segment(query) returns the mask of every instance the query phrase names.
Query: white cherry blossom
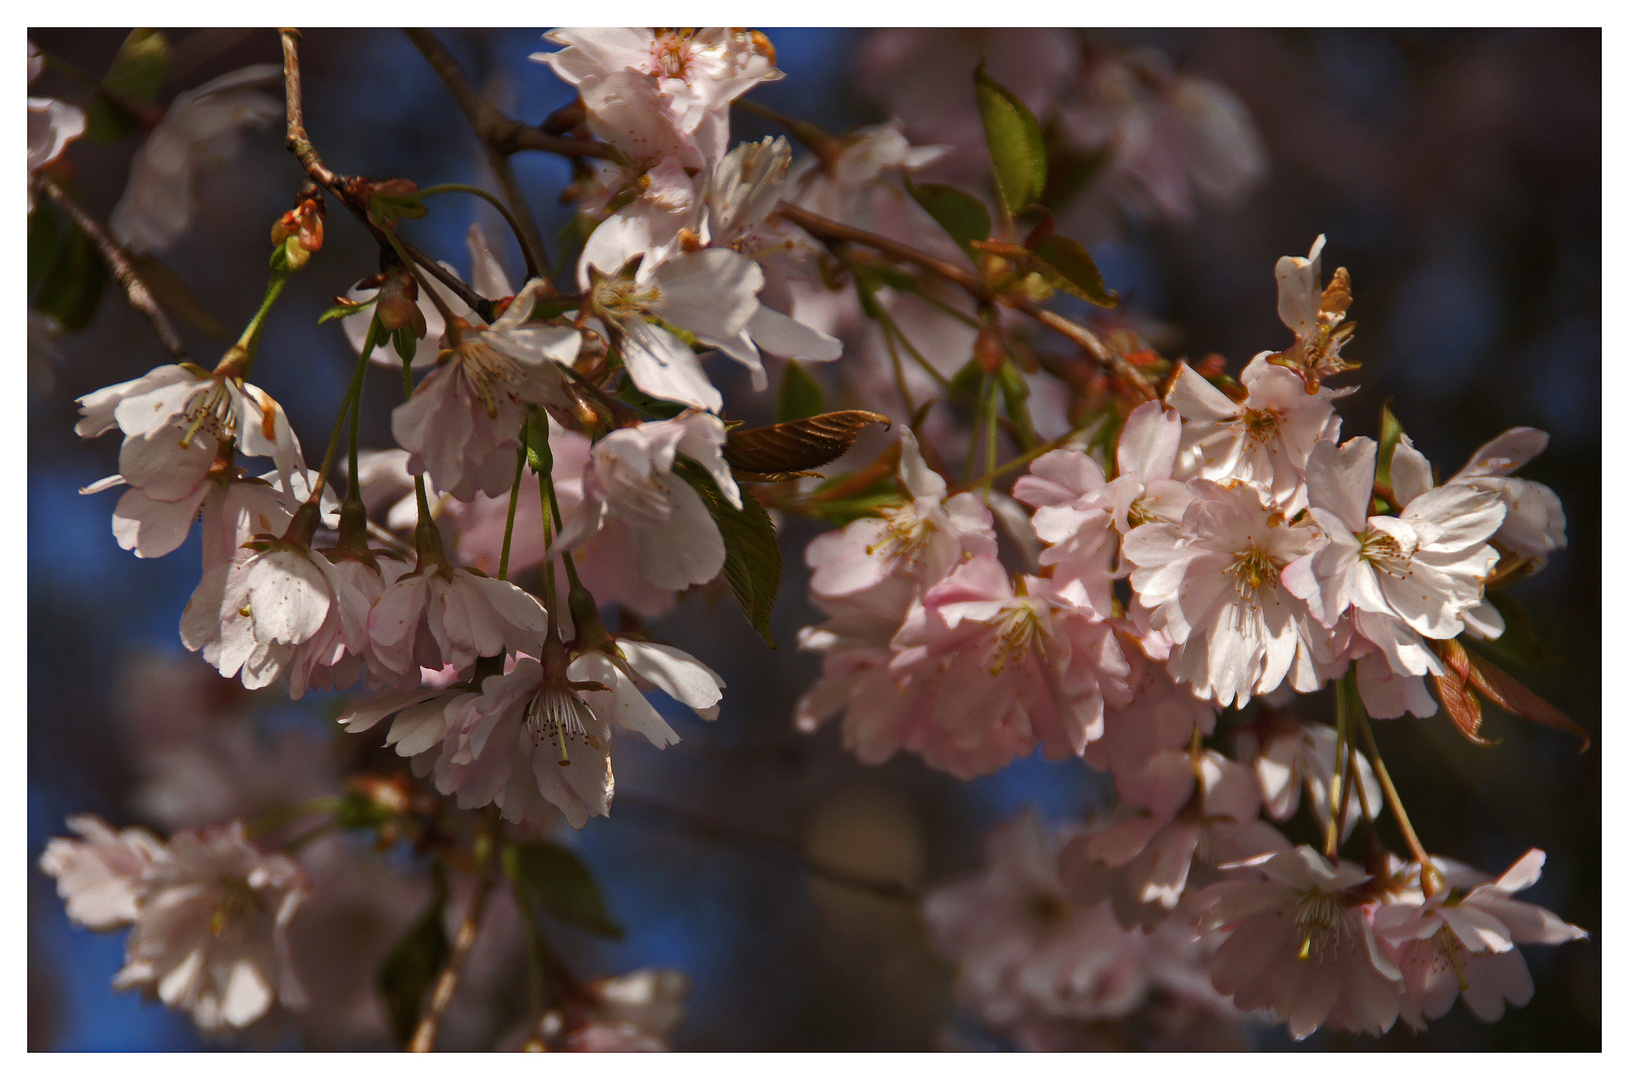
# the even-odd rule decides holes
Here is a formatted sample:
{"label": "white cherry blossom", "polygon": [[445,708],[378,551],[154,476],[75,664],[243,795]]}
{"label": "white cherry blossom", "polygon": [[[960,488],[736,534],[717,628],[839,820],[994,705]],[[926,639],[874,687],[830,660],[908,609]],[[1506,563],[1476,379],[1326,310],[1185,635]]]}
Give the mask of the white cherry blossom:
{"label": "white cherry blossom", "polygon": [[164,843],[145,829],[134,827],[116,831],[96,815],[83,814],[68,818],[67,825],[83,839],[52,838],[39,859],[40,870],[55,879],[59,896],[63,899],[69,919],[94,931],[110,931],[132,923],[138,915],[138,899],[144,878],[155,862],[165,857]]}

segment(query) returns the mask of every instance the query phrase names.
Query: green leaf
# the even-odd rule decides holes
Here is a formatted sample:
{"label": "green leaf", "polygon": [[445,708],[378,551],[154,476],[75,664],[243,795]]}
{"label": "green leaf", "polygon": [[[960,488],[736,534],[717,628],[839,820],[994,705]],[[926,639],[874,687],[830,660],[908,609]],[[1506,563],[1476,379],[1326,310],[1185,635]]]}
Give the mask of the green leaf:
{"label": "green leaf", "polygon": [[444,893],[439,887],[436,898],[381,963],[377,977],[378,987],[386,1002],[395,1036],[404,1046],[410,1041],[420,1016],[425,996],[447,959],[449,948],[443,922]]}
{"label": "green leaf", "polygon": [[[145,102],[153,102],[163,82],[169,59],[169,43],[161,31],[137,27],[123,42],[102,81],[102,86],[120,97]],[[94,142],[113,142],[138,129],[137,121],[98,94],[87,111],[86,138]]]}
{"label": "green leaf", "polygon": [[787,361],[779,389],[775,419],[777,423],[808,418],[824,412],[824,392],[819,383],[796,361]]}
{"label": "green leaf", "polygon": [[990,238],[991,224],[989,212],[983,202],[976,197],[949,185],[933,183],[919,183],[906,179],[906,188],[913,198],[969,256],[977,264],[980,252],[971,246],[972,242],[986,240]]}
{"label": "green leaf", "polygon": [[107,281],[106,265],[91,238],[76,226],[64,223],[59,231],[55,253],[42,277],[32,306],[37,310],[56,317],[67,332],[82,329],[94,316]]}
{"label": "green leaf", "polygon": [[1376,484],[1389,490],[1391,486],[1391,477],[1390,470],[1393,454],[1403,431],[1391,409],[1391,399],[1388,398],[1382,405],[1379,445],[1376,464]]}
{"label": "green leaf", "polygon": [[502,853],[504,870],[523,903],[536,906],[558,919],[613,939],[620,939],[625,935],[622,927],[611,917],[590,871],[572,851],[558,844],[543,842],[506,845]]}
{"label": "green leaf", "polygon": [[27,288],[30,294],[48,274],[57,254],[61,239],[62,225],[54,209],[38,200],[34,213],[28,218],[27,255]]}
{"label": "green leaf", "polygon": [[990,78],[981,64],[974,72],[975,91],[989,151],[993,163],[997,190],[1007,217],[1011,217],[1039,198],[1045,186],[1047,169],[1044,143],[1038,123],[1028,108],[1016,95]]}
{"label": "green leaf", "polygon": [[357,303],[343,302],[334,305],[327,309],[319,316],[318,326],[333,320],[343,318],[367,309],[378,297]]}
{"label": "green leaf", "polygon": [[1101,307],[1110,308],[1117,306],[1119,301],[1118,295],[1107,289],[1095,262],[1085,248],[1075,240],[1059,235],[1052,235],[1039,243],[1034,250],[1040,272],[1053,286]]}
{"label": "green leaf", "polygon": [[769,620],[781,578],[781,558],[773,523],[764,507],[748,493],[742,494],[742,507],[738,510],[725,499],[706,470],[687,458],[680,457],[675,461],[674,472],[689,482],[702,497],[720,530],[725,546],[724,574],[743,613],[772,650],[776,647]]}

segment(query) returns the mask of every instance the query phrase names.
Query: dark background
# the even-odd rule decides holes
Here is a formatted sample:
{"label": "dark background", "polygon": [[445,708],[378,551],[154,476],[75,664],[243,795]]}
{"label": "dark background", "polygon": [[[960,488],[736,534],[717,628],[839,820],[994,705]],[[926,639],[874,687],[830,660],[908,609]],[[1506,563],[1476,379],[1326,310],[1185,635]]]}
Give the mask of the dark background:
{"label": "dark background", "polygon": [[[1235,371],[1259,349],[1281,347],[1272,264],[1327,232],[1325,266],[1351,269],[1362,390],[1342,404],[1346,434],[1373,434],[1386,397],[1416,443],[1445,475],[1486,439],[1517,423],[1549,430],[1551,448],[1522,474],[1553,486],[1567,510],[1569,544],[1540,576],[1517,585],[1550,659],[1521,676],[1594,734],[1600,730],[1601,37],[1597,31],[1236,31],[1091,32],[1100,45],[1151,44],[1184,70],[1221,81],[1247,102],[1268,148],[1270,179],[1235,207],[1205,211],[1193,225],[1132,224],[1123,242],[1093,246],[1107,280],[1135,310],[1183,328],[1178,355],[1225,354]],[[973,1044],[996,1046],[950,1003],[949,975],[906,906],[813,881],[771,847],[712,840],[646,806],[641,798],[788,838],[855,869],[931,884],[972,870],[981,832],[1030,803],[1055,822],[1078,818],[1102,793],[1084,766],[1027,761],[969,785],[927,771],[912,758],[864,769],[844,756],[830,727],[811,739],[791,731],[790,707],[819,664],[793,647],[796,629],[813,621],[798,552],[817,529],[798,521],[785,526],[787,573],[774,621],[781,649],[768,653],[730,605],[693,597],[650,629],[709,662],[730,684],[720,721],[674,720],[684,741],[663,753],[620,741],[613,818],[593,821],[577,838],[629,934],[621,944],[570,943],[579,970],[607,975],[651,964],[681,967],[696,980],[679,1049],[928,1050],[947,1023]],[[116,547],[107,525],[115,494],[79,497],[77,487],[116,471],[117,439],[82,442],[72,433],[75,397],[168,361],[145,323],[111,293],[86,332],[64,339],[53,391],[29,398],[29,860],[82,809],[128,825],[133,775],[115,700],[116,672],[146,651],[183,655],[175,627],[197,576],[197,538],[164,560],[140,561]],[[1464,743],[1442,718],[1381,725],[1382,750],[1428,847],[1497,873],[1531,845],[1549,852],[1543,882],[1526,896],[1591,931],[1590,941],[1526,952],[1538,991],[1532,1004],[1487,1027],[1457,1008],[1419,1037],[1400,1025],[1378,1042],[1319,1032],[1298,1049],[1597,1050],[1600,1045],[1600,757],[1558,734],[1494,715],[1491,751]],[[309,30],[303,44],[308,131],[330,165],[341,172],[477,183],[474,137],[442,86],[399,32]],[[47,879],[29,870],[31,1049],[183,1049],[202,1045],[187,1019],[108,988],[123,942],[69,925]],[[269,229],[302,180],[277,131],[248,134],[238,159],[201,177],[202,210],[166,259],[234,335],[260,301]],[[318,456],[352,359],[337,329],[313,325],[331,297],[374,268],[362,230],[336,210],[325,250],[292,283],[267,328],[255,379],[285,405],[312,459]],[[787,79],[755,92],[761,101],[836,129],[885,118],[853,94],[846,73],[860,30],[769,30]],[[522,119],[536,122],[570,98],[565,87],[526,54],[543,47],[537,30],[444,33],[460,60]],[[122,188],[135,141],[70,149],[82,205],[104,222]],[[461,268],[472,202],[447,196],[408,235]],[[32,30],[32,40],[94,73],[105,69],[125,31]],[[553,196],[569,181],[561,160],[535,153],[514,159],[548,237],[565,219]],[[160,98],[253,61],[281,61],[274,33],[256,31]],[[374,379],[365,406],[364,445],[386,446],[393,385]],[[83,92],[49,73],[31,91],[83,103]],[[192,354],[205,364],[226,345],[185,329]],[[321,728],[333,705],[317,699],[294,722]],[[738,116],[737,138],[772,133],[760,121]],[[1297,1046],[1268,1030],[1259,1047]]]}

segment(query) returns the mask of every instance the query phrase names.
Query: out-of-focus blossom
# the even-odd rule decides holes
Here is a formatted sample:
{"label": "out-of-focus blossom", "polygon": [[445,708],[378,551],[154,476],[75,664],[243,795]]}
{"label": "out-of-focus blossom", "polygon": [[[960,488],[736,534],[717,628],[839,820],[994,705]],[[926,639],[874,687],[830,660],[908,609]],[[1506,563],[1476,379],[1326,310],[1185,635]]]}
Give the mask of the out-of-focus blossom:
{"label": "out-of-focus blossom", "polygon": [[239,135],[244,127],[264,129],[283,120],[284,103],[260,91],[281,84],[284,75],[280,64],[254,64],[223,76],[177,96],[136,154],[124,194],[110,216],[109,231],[127,250],[139,253],[163,252],[185,231],[196,206],[194,187],[197,172],[204,165],[223,161],[236,154]]}
{"label": "out-of-focus blossom", "polygon": [[[37,98],[30,96],[28,100],[28,212],[33,213],[33,180],[36,173],[58,159],[69,143],[83,135],[86,127],[85,113],[76,106],[50,98]],[[29,63],[28,81],[31,85],[43,70],[45,60],[31,39],[28,43]]]}
{"label": "out-of-focus blossom", "polygon": [[83,839],[52,838],[38,861],[42,871],[56,880],[57,890],[72,921],[95,931],[110,931],[129,924],[137,918],[139,892],[144,875],[164,853],[163,842],[146,830],[135,826],[117,832],[95,815],[84,814],[69,818],[66,824]]}
{"label": "out-of-focus blossom", "polygon": [[246,841],[241,823],[233,823],[223,829],[177,833],[143,879],[134,927],[126,943],[126,964],[113,980],[116,990],[136,988],[190,1014],[205,1032],[245,1027],[265,1014],[276,1001],[298,1008],[304,997],[289,963],[286,937],[287,925],[307,893],[300,867],[283,855],[262,853]]}

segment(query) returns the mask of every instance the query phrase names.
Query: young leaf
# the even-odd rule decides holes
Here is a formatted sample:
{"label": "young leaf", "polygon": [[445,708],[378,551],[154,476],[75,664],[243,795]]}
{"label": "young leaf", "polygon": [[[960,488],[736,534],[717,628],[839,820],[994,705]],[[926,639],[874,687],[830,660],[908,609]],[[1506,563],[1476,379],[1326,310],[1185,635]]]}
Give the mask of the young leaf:
{"label": "young leaf", "polygon": [[1101,307],[1111,308],[1117,306],[1119,301],[1117,294],[1107,289],[1095,262],[1083,246],[1072,239],[1059,235],[1052,235],[1040,242],[1034,249],[1042,275],[1054,286]]}
{"label": "young leaf", "polygon": [[424,997],[446,961],[449,949],[443,922],[444,896],[438,894],[436,898],[381,963],[377,977],[378,987],[387,1004],[394,1033],[402,1044],[408,1044],[418,1023]]}
{"label": "young leaf", "polygon": [[735,508],[721,495],[708,472],[688,459],[680,456],[675,462],[674,472],[689,482],[702,497],[720,530],[725,546],[724,574],[743,613],[771,649],[776,648],[770,623],[781,575],[781,558],[772,521],[763,506],[748,493],[743,493],[741,509]]}
{"label": "young leaf", "polygon": [[41,202],[36,204],[35,210],[28,220],[27,249],[27,289],[31,294],[49,272],[60,248],[62,227],[55,210]]}
{"label": "young leaf", "polygon": [[1376,466],[1376,486],[1387,491],[1392,490],[1390,468],[1393,454],[1403,431],[1391,409],[1391,399],[1387,398],[1382,407],[1379,443]]}
{"label": "young leaf", "polygon": [[1585,753],[1592,745],[1591,737],[1584,729],[1519,681],[1480,657],[1469,656],[1468,684],[1503,710],[1521,718],[1571,734],[1580,740],[1579,753]]}
{"label": "young leaf", "polygon": [[876,423],[891,425],[890,419],[883,415],[862,410],[845,410],[807,417],[758,428],[730,431],[723,449],[723,457],[733,468],[760,473],[792,472],[817,468],[834,460],[849,449],[866,426]]}
{"label": "young leaf", "polygon": [[624,930],[610,915],[590,871],[572,851],[557,844],[543,841],[505,846],[502,854],[504,870],[523,903],[534,904],[554,917],[612,939],[622,939]]}
{"label": "young leaf", "polygon": [[371,299],[354,303],[347,301],[337,303],[327,309],[319,316],[318,325],[324,324],[332,320],[342,318],[364,310],[375,301]]}
{"label": "young leaf", "polygon": [[988,210],[982,201],[970,194],[948,185],[933,183],[919,183],[906,179],[906,188],[913,198],[969,256],[977,266],[979,254],[971,245],[973,241],[986,240],[990,237],[991,223]]}
{"label": "young leaf", "polygon": [[815,416],[824,410],[824,393],[819,383],[799,364],[795,360],[787,362],[780,385],[775,416],[777,423],[800,420]]}
{"label": "young leaf", "polygon": [[[143,102],[153,102],[162,84],[169,60],[169,43],[161,31],[138,28],[133,30],[122,44],[102,81],[102,86],[120,97]],[[99,95],[89,105],[86,121],[86,138],[93,142],[113,142],[137,129],[137,121]]]}
{"label": "young leaf", "polygon": [[43,275],[32,306],[43,313],[55,316],[67,332],[82,329],[94,316],[107,281],[106,266],[90,237],[77,227],[64,223],[59,231],[56,251]]}
{"label": "young leaf", "polygon": [[1026,105],[1014,94],[987,76],[981,63],[974,73],[975,92],[994,169],[997,190],[1007,217],[1011,217],[1040,197],[1045,186],[1047,169],[1044,143],[1038,123]]}

